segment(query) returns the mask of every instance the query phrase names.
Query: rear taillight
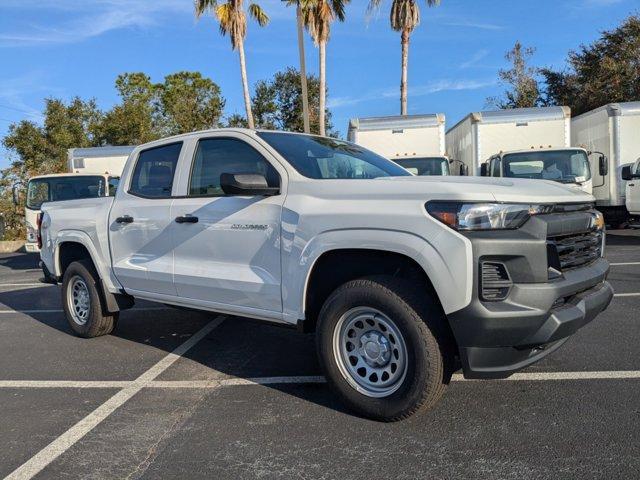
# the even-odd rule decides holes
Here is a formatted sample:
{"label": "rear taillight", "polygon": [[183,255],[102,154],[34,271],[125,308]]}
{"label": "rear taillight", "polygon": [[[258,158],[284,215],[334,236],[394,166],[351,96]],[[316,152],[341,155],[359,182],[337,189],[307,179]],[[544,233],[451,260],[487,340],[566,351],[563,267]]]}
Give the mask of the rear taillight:
{"label": "rear taillight", "polygon": [[37,216],[36,220],[37,230],[37,245],[40,250],[42,247],[42,234],[41,230],[42,224],[42,213],[38,213]]}

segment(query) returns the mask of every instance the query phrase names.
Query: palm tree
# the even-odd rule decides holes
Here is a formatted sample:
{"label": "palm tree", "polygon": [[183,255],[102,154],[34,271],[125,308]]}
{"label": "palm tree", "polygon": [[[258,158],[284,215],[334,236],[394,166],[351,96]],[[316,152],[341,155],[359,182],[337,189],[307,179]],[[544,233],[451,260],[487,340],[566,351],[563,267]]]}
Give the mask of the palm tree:
{"label": "palm tree", "polygon": [[330,34],[330,28],[331,22],[335,20],[344,21],[345,17],[345,6],[351,0],[304,0],[302,7],[302,14],[303,20],[315,44],[319,49],[319,78],[320,82],[319,103],[319,132],[321,136],[326,134],[325,106],[326,104],[326,47]]}
{"label": "palm tree", "polygon": [[298,44],[300,63],[300,77],[302,93],[303,118],[304,132],[306,133],[310,133],[309,111],[308,98],[308,91],[306,71],[306,64],[304,42],[304,31],[302,7],[301,2],[305,2],[305,0],[282,0],[286,2],[288,6],[294,5],[296,6],[297,28]]}
{"label": "palm tree", "polygon": [[[244,100],[246,110],[247,124],[249,128],[254,129],[254,121],[251,108],[251,101],[249,90],[246,68],[246,64],[244,48],[244,40],[246,36],[247,22],[242,0],[229,0],[223,3],[218,4],[217,0],[195,0],[196,17],[199,18],[209,10],[213,12],[219,23],[220,33],[223,35],[229,34],[233,51],[237,49],[239,53],[241,74]],[[265,26],[269,22],[269,18],[262,8],[257,3],[251,3],[248,8],[249,15],[261,26]]]}
{"label": "palm tree", "polygon": [[[401,76],[401,115],[407,115],[407,88],[408,66],[409,41],[410,35],[420,22],[420,9],[418,4],[418,0],[393,0],[390,15],[390,20],[391,28],[395,31],[401,32],[402,59],[401,66],[402,71]],[[369,7],[370,11],[378,9],[383,0],[370,0]],[[425,0],[428,7],[438,6],[441,0]]]}

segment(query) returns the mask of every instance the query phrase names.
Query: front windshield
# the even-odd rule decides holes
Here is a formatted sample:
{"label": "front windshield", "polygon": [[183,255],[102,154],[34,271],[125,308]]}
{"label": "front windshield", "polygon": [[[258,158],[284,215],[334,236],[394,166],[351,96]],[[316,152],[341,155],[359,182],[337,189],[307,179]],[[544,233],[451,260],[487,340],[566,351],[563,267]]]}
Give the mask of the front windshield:
{"label": "front windshield", "polygon": [[104,196],[105,188],[105,179],[101,176],[66,176],[64,177],[55,177],[35,179],[29,181],[27,189],[27,197],[26,206],[31,209],[38,210],[44,202],[71,200],[83,198],[92,198]]}
{"label": "front windshield", "polygon": [[355,144],[331,138],[278,132],[258,132],[259,136],[268,143],[301,174],[307,177],[315,179],[371,179],[380,177],[401,176],[410,176],[410,173],[389,160]]}
{"label": "front windshield", "polygon": [[505,177],[555,180],[562,183],[582,183],[588,181],[591,177],[588,157],[583,150],[564,150],[536,151],[507,154],[503,156],[503,171]]}
{"label": "front windshield", "polygon": [[423,157],[421,158],[416,158],[394,159],[394,162],[398,164],[413,174],[420,176],[438,176],[449,175],[449,161],[444,157]]}

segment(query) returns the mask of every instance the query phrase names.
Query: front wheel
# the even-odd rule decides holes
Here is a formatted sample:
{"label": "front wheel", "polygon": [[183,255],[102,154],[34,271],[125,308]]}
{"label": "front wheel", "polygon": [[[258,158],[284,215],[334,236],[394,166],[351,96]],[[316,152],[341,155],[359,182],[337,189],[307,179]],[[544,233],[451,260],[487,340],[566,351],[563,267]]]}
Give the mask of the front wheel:
{"label": "front wheel", "polygon": [[103,312],[99,288],[99,278],[92,263],[85,260],[73,262],[68,266],[64,274],[62,286],[62,301],[67,320],[73,331],[81,337],[90,338],[112,333],[119,315]]}
{"label": "front wheel", "polygon": [[443,394],[450,377],[450,357],[446,336],[442,333],[445,320],[439,307],[427,292],[419,291],[406,281],[383,276],[350,281],[339,288],[328,298],[320,312],[317,329],[317,339],[320,361],[329,382],[348,406],[367,417],[384,421],[401,420],[435,405]]}

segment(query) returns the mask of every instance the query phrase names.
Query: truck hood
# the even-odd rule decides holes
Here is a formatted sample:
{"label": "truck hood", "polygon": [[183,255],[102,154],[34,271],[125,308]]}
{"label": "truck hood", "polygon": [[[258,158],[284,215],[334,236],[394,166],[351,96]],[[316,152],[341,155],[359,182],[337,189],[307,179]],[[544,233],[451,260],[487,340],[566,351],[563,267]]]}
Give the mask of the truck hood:
{"label": "truck hood", "polygon": [[412,177],[380,177],[377,181],[403,185],[408,190],[422,190],[435,196],[441,193],[448,197],[453,193],[458,193],[461,199],[468,200],[473,199],[481,201],[486,201],[491,198],[499,202],[528,203],[571,203],[594,202],[596,198],[573,185],[569,185],[547,180],[515,179],[511,178],[481,177],[455,176],[414,176]]}

